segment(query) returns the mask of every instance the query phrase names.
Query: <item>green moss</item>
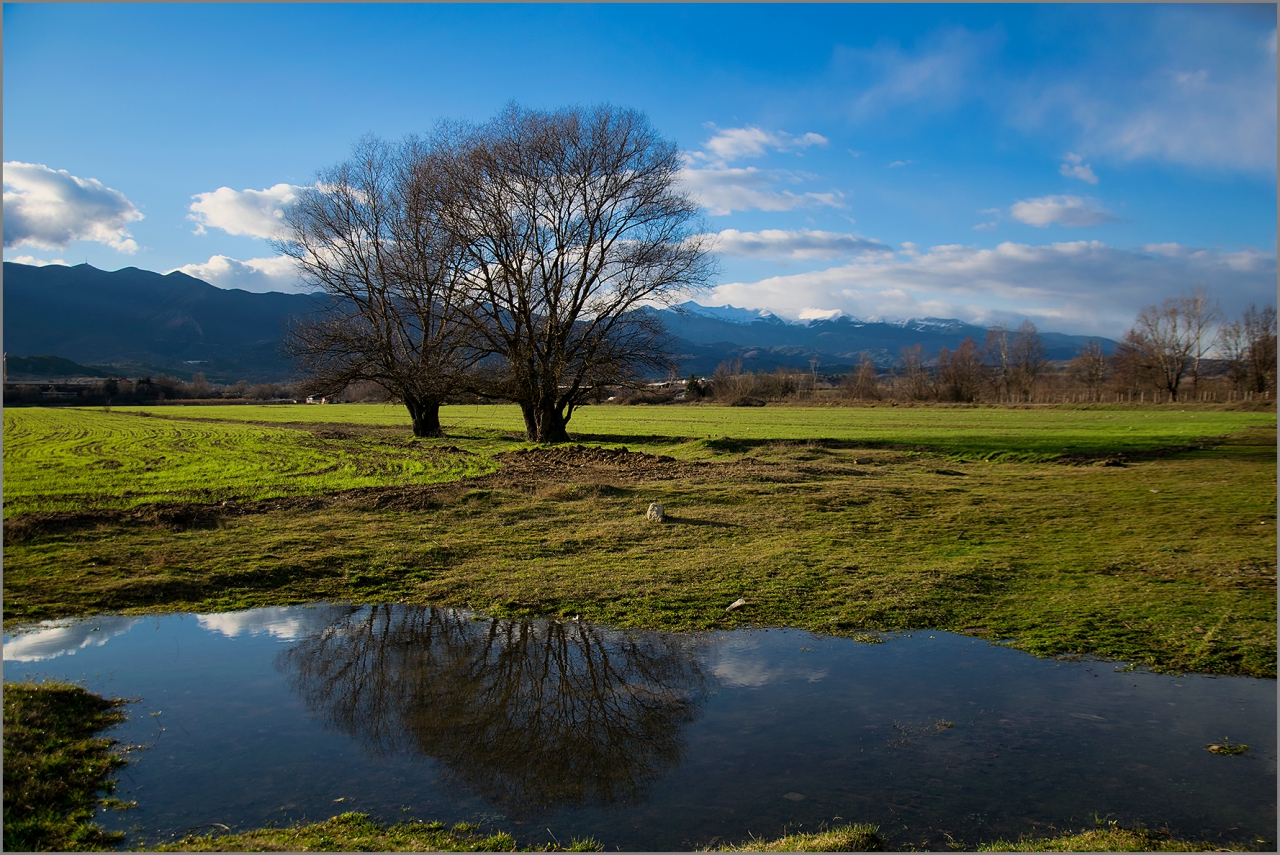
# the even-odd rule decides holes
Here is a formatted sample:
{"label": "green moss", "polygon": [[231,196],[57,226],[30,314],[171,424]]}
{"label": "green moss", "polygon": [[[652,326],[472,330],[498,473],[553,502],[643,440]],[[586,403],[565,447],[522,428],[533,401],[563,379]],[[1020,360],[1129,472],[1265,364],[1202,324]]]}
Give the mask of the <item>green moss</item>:
{"label": "green moss", "polygon": [[109,849],[123,837],[118,833],[106,832],[92,822],[97,807],[104,802],[102,795],[113,792],[115,781],[109,775],[125,762],[109,750],[114,740],[94,736],[97,732],[125,720],[122,701],[105,699],[73,684],[51,683],[4,683],[3,690],[4,847],[8,851],[53,851]]}
{"label": "green moss", "polygon": [[1022,839],[1015,842],[1002,840],[980,845],[976,851],[1049,852],[1127,852],[1150,851],[1255,851],[1247,847],[1225,847],[1220,844],[1206,841],[1191,841],[1176,839],[1166,832],[1142,828],[1126,829],[1114,824],[1106,824],[1096,828],[1049,838]]}
{"label": "green moss", "polygon": [[864,824],[847,824],[812,833],[798,833],[771,840],[753,837],[740,844],[720,846],[713,850],[705,851],[754,852],[872,852],[885,850],[885,842],[879,835],[877,826]]}
{"label": "green moss", "polygon": [[173,843],[157,846],[154,851],[318,851],[349,852],[434,851],[457,852],[546,851],[599,851],[602,847],[594,840],[573,840],[566,848],[551,844],[535,849],[518,850],[515,839],[505,832],[484,834],[475,826],[462,823],[448,829],[440,822],[406,822],[388,826],[374,822],[365,813],[348,812],[319,823],[218,834],[188,836]]}

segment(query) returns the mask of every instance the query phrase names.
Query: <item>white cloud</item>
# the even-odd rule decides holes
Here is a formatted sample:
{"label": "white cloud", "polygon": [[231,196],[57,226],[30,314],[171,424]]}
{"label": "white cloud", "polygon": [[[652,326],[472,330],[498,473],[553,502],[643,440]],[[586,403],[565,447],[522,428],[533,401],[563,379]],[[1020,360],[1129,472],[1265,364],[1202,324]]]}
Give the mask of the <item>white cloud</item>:
{"label": "white cloud", "polygon": [[[1054,115],[1068,120],[1079,136],[1078,145],[1095,156],[1122,161],[1153,160],[1195,167],[1275,174],[1277,135],[1277,75],[1273,32],[1260,39],[1257,28],[1234,17],[1193,7],[1173,6],[1156,15],[1150,32],[1133,33],[1132,42],[1150,56],[1145,68],[1119,76],[1103,71],[1110,63],[1088,58],[1076,72],[1057,80],[1029,79],[1009,83],[1010,120],[1026,128],[1039,127]],[[1058,131],[1051,124],[1042,130]]]}
{"label": "white cloud", "polygon": [[1094,200],[1068,195],[1058,195],[1017,201],[1010,209],[1011,217],[1020,222],[1038,227],[1045,227],[1054,223],[1068,227],[1092,226],[1114,221],[1114,217],[1098,206]]}
{"label": "white cloud", "polygon": [[979,209],[977,213],[992,216],[992,220],[972,226],[974,230],[994,230],[998,225],[1001,213],[1000,209],[993,208],[991,209]]}
{"label": "white cloud", "polygon": [[1031,318],[1043,329],[1119,337],[1141,308],[1182,292],[1199,281],[1211,287],[1229,314],[1236,314],[1251,302],[1274,302],[1276,256],[1253,249],[1229,252],[1167,244],[1129,249],[1116,248],[1099,241],[1075,241],[1036,246],[1005,241],[991,250],[959,245],[935,246],[925,251],[905,242],[896,257],[872,256],[829,269],[717,286],[706,302],[768,308],[780,316],[796,319],[806,312],[839,310],[856,317],[944,317],[982,324]]}
{"label": "white cloud", "polygon": [[4,247],[11,248],[27,245],[47,249],[65,249],[72,241],[87,240],[105,244],[123,253],[133,254],[138,248],[127,227],[129,223],[143,219],[143,215],[122,192],[107,187],[96,179],[85,179],[72,175],[67,170],[54,170],[44,165],[12,161],[3,163],[3,201]]}
{"label": "white cloud", "polygon": [[930,34],[913,50],[904,50],[895,43],[884,41],[869,49],[837,49],[835,62],[837,66],[874,79],[851,104],[852,114],[858,118],[866,118],[905,103],[948,111],[963,102],[965,93],[973,91],[972,83],[982,65],[998,51],[1003,37],[996,31],[975,33],[959,27]]}
{"label": "white cloud", "polygon": [[1077,154],[1068,152],[1065,158],[1066,162],[1060,165],[1059,172],[1064,176],[1077,178],[1095,186],[1098,182],[1098,178],[1093,172],[1090,164],[1083,163],[1083,158]]}
{"label": "white cloud", "polygon": [[68,266],[66,261],[62,259],[43,260],[29,255],[20,255],[4,260],[10,262],[35,266],[42,266],[53,265]]}
{"label": "white cloud", "polygon": [[230,639],[242,634],[253,635],[267,634],[288,641],[296,640],[307,633],[307,624],[303,619],[304,613],[298,606],[261,608],[237,612],[196,615],[199,626],[207,631],[220,633]]}
{"label": "white cloud", "polygon": [[888,167],[891,168],[901,167],[914,162],[913,160],[897,160],[888,164]]}
{"label": "white cloud", "polygon": [[723,165],[738,159],[762,157],[770,150],[783,151],[801,150],[814,145],[827,145],[828,139],[816,133],[810,132],[797,137],[782,131],[769,131],[756,127],[719,129],[703,146],[704,151],[687,153],[687,157],[693,162],[707,162]]}
{"label": "white cloud", "polygon": [[42,621],[39,628],[16,636],[3,645],[3,661],[28,662],[43,661],[66,655],[74,655],[79,650],[105,645],[111,638],[121,635],[140,622],[140,618],[128,618],[108,615],[86,620]]}
{"label": "white cloud", "polygon": [[761,258],[824,259],[871,254],[892,254],[892,250],[880,241],[856,235],[815,230],[792,231],[776,229],[769,229],[756,232],[744,232],[734,229],[727,229],[716,235],[716,251],[724,255]]}
{"label": "white cloud", "polygon": [[213,191],[197,194],[192,197],[195,201],[190,205],[188,219],[197,223],[195,234],[204,234],[207,227],[220,229],[232,235],[244,235],[263,239],[270,238],[280,226],[284,207],[296,199],[301,187],[284,182],[265,189],[236,191],[225,186]]}
{"label": "white cloud", "polygon": [[772,189],[784,178],[796,179],[787,172],[749,168],[682,169],[678,177],[684,188],[696,197],[712,216],[720,216],[743,210],[786,211],[801,207],[816,206],[844,207],[843,194],[838,191],[797,193]]}
{"label": "white cloud", "polygon": [[222,255],[214,255],[208,262],[188,264],[166,272],[181,272],[224,289],[239,289],[257,293],[274,292],[304,292],[308,290],[299,280],[293,259],[287,256],[252,259],[241,261]]}

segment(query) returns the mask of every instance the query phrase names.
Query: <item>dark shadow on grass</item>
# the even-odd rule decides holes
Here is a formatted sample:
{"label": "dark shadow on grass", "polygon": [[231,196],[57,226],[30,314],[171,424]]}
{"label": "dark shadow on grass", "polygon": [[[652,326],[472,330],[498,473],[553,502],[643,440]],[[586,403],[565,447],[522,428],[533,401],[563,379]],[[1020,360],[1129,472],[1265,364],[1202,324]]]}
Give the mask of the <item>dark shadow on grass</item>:
{"label": "dark shadow on grass", "polygon": [[729,523],[720,521],[699,519],[673,516],[669,514],[664,515],[663,524],[669,524],[699,526],[722,528],[744,528],[745,526],[735,523]]}

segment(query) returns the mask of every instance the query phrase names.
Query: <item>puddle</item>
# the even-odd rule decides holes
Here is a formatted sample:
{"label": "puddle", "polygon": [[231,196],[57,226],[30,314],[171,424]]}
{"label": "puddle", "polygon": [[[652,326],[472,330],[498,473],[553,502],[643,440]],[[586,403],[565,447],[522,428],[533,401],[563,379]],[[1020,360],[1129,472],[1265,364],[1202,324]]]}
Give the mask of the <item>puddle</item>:
{"label": "puddle", "polygon": [[[150,748],[132,753],[117,794],[139,808],[100,815],[102,825],[127,832],[132,846],[222,824],[239,829],[362,811],[391,823],[407,817],[483,823],[533,843],[589,836],[623,850],[682,850],[754,834],[766,838],[840,821],[877,823],[893,848],[938,848],[1091,826],[1095,816],[1168,829],[1177,836],[1250,845],[1273,840],[1276,826],[1276,683],[1268,680],[1121,672],[1115,663],[1044,660],[963,636],[931,631],[895,636],[878,645],[784,629],[682,634],[611,630],[574,621],[496,621],[449,609],[319,605],[211,615],[115,616],[59,623],[4,639],[5,680],[64,678],[110,696],[142,698],[113,737]],[[1245,756],[1212,755],[1204,746],[1227,739],[1252,746]]]}

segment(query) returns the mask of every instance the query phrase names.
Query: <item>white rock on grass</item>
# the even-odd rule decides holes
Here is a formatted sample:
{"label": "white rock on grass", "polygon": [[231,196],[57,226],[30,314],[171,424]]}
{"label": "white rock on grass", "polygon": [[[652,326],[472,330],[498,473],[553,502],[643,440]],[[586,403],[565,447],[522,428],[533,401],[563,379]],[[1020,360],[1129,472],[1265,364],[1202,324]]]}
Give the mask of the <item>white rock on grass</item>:
{"label": "white rock on grass", "polygon": [[646,519],[653,522],[661,523],[665,520],[663,505],[656,503],[651,503],[646,514]]}

